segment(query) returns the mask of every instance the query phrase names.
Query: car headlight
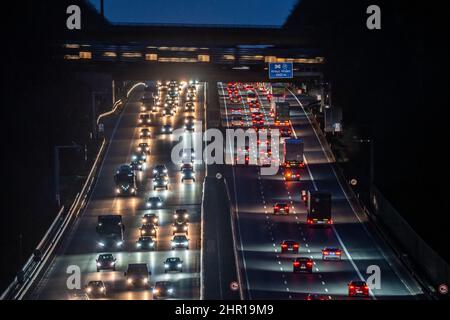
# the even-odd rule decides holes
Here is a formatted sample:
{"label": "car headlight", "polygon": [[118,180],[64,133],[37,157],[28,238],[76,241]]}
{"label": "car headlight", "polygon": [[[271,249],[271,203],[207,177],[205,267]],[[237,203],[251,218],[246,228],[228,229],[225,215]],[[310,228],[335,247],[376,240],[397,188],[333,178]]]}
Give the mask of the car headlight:
{"label": "car headlight", "polygon": [[158,207],[162,206],[162,203],[160,201],[158,204]]}
{"label": "car headlight", "polygon": [[114,266],[115,264],[114,260],[113,262],[110,263],[110,266]]}
{"label": "car headlight", "polygon": [[169,266],[166,262],[164,265],[165,268],[168,268]]}
{"label": "car headlight", "polygon": [[182,264],[180,263],[176,265],[178,266],[176,267],[181,268],[182,266]]}
{"label": "car headlight", "polygon": [[158,294],[159,293],[159,289],[155,289],[157,288],[153,289],[153,294]]}
{"label": "car headlight", "polygon": [[155,168],[153,171],[153,174],[156,174],[157,172],[157,170]]}
{"label": "car headlight", "polygon": [[86,290],[88,293],[92,292],[92,288],[91,287],[87,287]]}
{"label": "car headlight", "polygon": [[166,291],[171,294],[174,292],[173,288],[170,288]]}
{"label": "car headlight", "polygon": [[100,242],[97,244],[101,247],[104,247],[106,245],[102,242]]}
{"label": "car headlight", "polygon": [[188,228],[187,226],[184,226],[184,229],[185,231],[189,229]]}
{"label": "car headlight", "polygon": [[116,193],[120,193],[120,188],[116,188],[115,192],[116,190]]}
{"label": "car headlight", "polygon": [[164,181],[164,185],[167,185],[168,183],[168,181]]}
{"label": "car headlight", "polygon": [[177,227],[175,226],[173,226],[173,230],[177,230]]}
{"label": "car headlight", "polygon": [[128,284],[131,284],[133,282],[132,278],[128,278],[127,281]]}
{"label": "car headlight", "polygon": [[175,246],[177,244],[173,241],[171,241],[171,246]]}
{"label": "car headlight", "polygon": [[147,202],[146,205],[146,207],[151,207],[151,203]]}
{"label": "car headlight", "polygon": [[174,216],[174,219],[178,219],[178,214],[174,214],[173,218]]}
{"label": "car headlight", "polygon": [[141,243],[137,243],[136,245],[139,249],[142,245]]}
{"label": "car headlight", "polygon": [[130,191],[133,193],[135,192],[135,189],[133,188],[132,187]]}
{"label": "car headlight", "polygon": [[101,263],[99,262],[97,262],[97,266],[100,267],[101,265]]}
{"label": "car headlight", "polygon": [[183,242],[183,245],[187,246],[188,245],[188,241],[184,241],[186,242]]}
{"label": "car headlight", "polygon": [[101,292],[104,292],[105,290],[104,286],[103,288],[102,286],[100,289]]}
{"label": "car headlight", "polygon": [[118,246],[116,247],[119,247],[123,245],[123,241],[118,241],[116,245]]}
{"label": "car headlight", "polygon": [[142,282],[145,284],[149,283],[148,282],[148,278],[144,278],[143,280],[142,278]]}
{"label": "car headlight", "polygon": [[187,219],[189,216],[188,214],[185,214],[184,217],[185,218]]}
{"label": "car headlight", "polygon": [[155,243],[154,242],[150,242],[150,246],[153,247],[154,247]]}

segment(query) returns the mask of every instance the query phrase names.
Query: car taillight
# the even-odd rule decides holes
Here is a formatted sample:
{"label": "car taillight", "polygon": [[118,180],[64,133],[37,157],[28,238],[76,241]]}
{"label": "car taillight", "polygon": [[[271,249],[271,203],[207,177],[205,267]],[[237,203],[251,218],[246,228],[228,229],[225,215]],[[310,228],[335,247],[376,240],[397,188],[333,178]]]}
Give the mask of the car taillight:
{"label": "car taillight", "polygon": [[286,248],[288,246],[286,244],[282,244],[282,248]]}
{"label": "car taillight", "polygon": [[298,244],[294,244],[293,246],[294,248],[298,248],[300,246]]}
{"label": "car taillight", "polygon": [[295,266],[299,266],[301,264],[297,261],[294,261],[293,265]]}
{"label": "car taillight", "polygon": [[312,220],[310,219],[308,219],[307,222],[308,224],[312,224]]}
{"label": "car taillight", "polygon": [[307,266],[310,266],[308,267],[312,266],[312,262],[307,262]]}
{"label": "car taillight", "polygon": [[337,255],[341,255],[341,252],[339,251],[336,252]]}
{"label": "car taillight", "polygon": [[350,290],[354,290],[355,287],[352,285],[350,286],[349,287]]}
{"label": "car taillight", "polygon": [[324,251],[323,253],[324,255],[328,255],[330,253],[328,251]]}

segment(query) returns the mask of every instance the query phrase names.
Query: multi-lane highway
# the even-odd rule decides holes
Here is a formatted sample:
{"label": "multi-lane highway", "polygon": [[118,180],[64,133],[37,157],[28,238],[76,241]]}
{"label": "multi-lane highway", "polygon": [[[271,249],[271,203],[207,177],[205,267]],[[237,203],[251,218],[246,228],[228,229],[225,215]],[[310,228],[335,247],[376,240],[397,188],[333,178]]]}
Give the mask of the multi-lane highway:
{"label": "multi-lane highway", "polygon": [[[139,138],[140,129],[138,125],[143,90],[137,90],[132,94],[119,118],[110,132],[109,142],[97,180],[86,208],[73,227],[66,235],[54,258],[43,275],[26,295],[25,299],[69,299],[77,292],[82,292],[82,288],[78,290],[68,290],[66,282],[69,276],[66,272],[69,266],[78,266],[81,271],[81,286],[92,280],[100,280],[105,283],[107,290],[106,299],[153,299],[152,289],[127,289],[124,273],[129,263],[147,263],[151,272],[150,287],[157,281],[170,280],[174,285],[174,299],[200,299],[200,210],[204,169],[203,165],[194,164],[196,178],[195,182],[187,181],[181,182],[180,165],[171,161],[171,150],[176,142],[171,134],[161,134],[162,124],[171,124],[174,129],[183,127],[185,116],[194,115],[201,121],[204,106],[203,85],[199,84],[197,88],[198,95],[195,104],[195,112],[184,113],[185,89],[181,92],[179,111],[172,117],[163,117],[160,109],[157,113],[151,113],[151,125],[149,126],[152,136],[143,140]],[[117,259],[116,271],[96,271],[96,259],[103,250],[98,247],[96,230],[97,216],[106,214],[117,214],[122,215],[125,227],[123,248],[111,251]],[[144,171],[137,173],[138,196],[115,196],[115,189],[113,177],[118,167],[123,164],[129,164],[139,142],[149,142],[150,154],[147,158]],[[172,217],[174,210],[179,208],[187,209],[190,215],[189,232],[189,250],[179,249],[171,250],[172,230]],[[155,251],[138,250],[136,246],[142,216],[146,213],[156,213],[159,217],[159,227],[157,231],[157,246]],[[164,164],[168,167],[169,185],[168,190],[153,190],[152,181],[152,168],[158,164]],[[164,273],[164,260],[169,257],[179,257],[183,262],[183,273]],[[145,200],[152,195],[160,196],[163,201],[162,207],[156,210],[146,209]],[[148,82],[149,86],[155,88],[156,82]]]}
{"label": "multi-lane highway", "polygon": [[[353,280],[363,280],[369,282],[369,275],[379,268],[380,276],[377,288],[373,287],[366,299],[404,299],[419,298],[423,296],[421,288],[398,261],[392,251],[371,227],[366,218],[348,199],[332,165],[328,160],[325,151],[302,106],[302,100],[308,97],[298,96],[287,90],[286,101],[290,103],[292,136],[304,139],[304,158],[306,166],[300,170],[301,177],[300,181],[285,182],[281,174],[273,175],[261,175],[258,166],[227,166],[226,178],[229,182],[232,203],[236,216],[238,252],[245,291],[245,297],[251,299],[304,299],[310,294],[319,294],[326,299],[348,299],[348,283]],[[306,208],[300,197],[301,190],[317,190],[330,192],[332,197],[332,208],[333,224],[331,228],[317,228],[306,225]],[[246,87],[237,84],[239,100],[227,95],[227,83],[218,83],[222,120],[224,126],[236,126],[232,121],[242,116],[244,129],[251,126],[251,115],[246,98]],[[293,259],[297,257],[308,257],[314,260],[311,274],[293,274]],[[264,117],[266,126],[273,126],[273,118],[270,112],[270,105],[265,94],[259,92],[255,89]],[[341,261],[322,261],[322,250],[326,247],[333,247],[341,249],[343,253]],[[282,253],[280,244],[284,240],[293,240],[299,243],[299,254]],[[291,206],[291,214],[285,216],[273,215],[273,205],[278,202],[285,202]],[[227,150],[231,153],[232,146],[227,146]],[[234,116],[235,112],[243,115]]]}

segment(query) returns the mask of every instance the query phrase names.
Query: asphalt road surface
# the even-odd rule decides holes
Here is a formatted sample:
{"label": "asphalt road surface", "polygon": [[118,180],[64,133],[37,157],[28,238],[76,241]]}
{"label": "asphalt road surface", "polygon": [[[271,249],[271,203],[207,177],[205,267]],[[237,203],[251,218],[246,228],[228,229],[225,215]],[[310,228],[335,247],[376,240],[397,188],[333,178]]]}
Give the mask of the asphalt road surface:
{"label": "asphalt road surface", "polygon": [[[157,281],[167,280],[174,282],[174,299],[200,299],[200,209],[204,171],[204,165],[195,165],[196,181],[182,183],[178,164],[172,163],[170,155],[173,146],[176,142],[171,135],[160,134],[161,124],[170,122],[174,128],[182,128],[186,114],[181,107],[173,118],[163,118],[160,113],[152,116],[151,130],[153,134],[148,140],[152,151],[146,162],[146,170],[138,174],[138,195],[134,197],[115,197],[113,175],[120,165],[129,163],[139,141],[138,116],[140,112],[140,99],[143,94],[142,88],[133,93],[119,118],[115,127],[111,129],[110,143],[105,155],[98,178],[86,208],[72,229],[66,233],[64,240],[55,257],[42,277],[25,297],[27,299],[69,299],[79,290],[68,290],[66,283],[68,276],[66,272],[68,266],[75,265],[81,269],[81,286],[92,280],[101,280],[105,282],[107,289],[106,299],[127,300],[152,299],[152,289],[127,290],[123,273],[129,263],[147,263],[151,272],[150,285]],[[102,252],[96,243],[96,234],[97,216],[104,214],[122,214],[125,227],[125,241],[123,249],[112,252],[117,259],[117,271],[96,271],[96,257]],[[178,249],[174,251],[170,249],[172,214],[176,208],[186,208],[190,214],[189,237],[189,250]],[[134,242],[138,239],[142,214],[153,212],[159,214],[160,226],[157,232],[157,249],[153,251],[138,251]],[[168,167],[169,183],[169,191],[153,191],[151,179],[152,175],[151,169],[157,164],[164,164]],[[168,257],[180,257],[184,263],[182,273],[164,273],[164,260]],[[160,210],[146,210],[145,201],[151,195],[159,195],[164,203]],[[204,105],[203,84],[198,86],[198,99],[195,114],[198,120],[202,118]],[[179,106],[184,107],[184,92]]]}

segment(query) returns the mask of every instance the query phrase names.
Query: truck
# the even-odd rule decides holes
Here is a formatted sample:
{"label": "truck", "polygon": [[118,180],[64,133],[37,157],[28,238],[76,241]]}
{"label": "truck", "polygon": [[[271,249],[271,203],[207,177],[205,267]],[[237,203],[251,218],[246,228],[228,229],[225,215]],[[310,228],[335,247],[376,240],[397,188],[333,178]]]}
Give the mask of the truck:
{"label": "truck", "polygon": [[277,126],[287,126],[289,125],[290,117],[290,106],[288,102],[279,102],[275,103],[275,115],[274,124]]}
{"label": "truck", "polygon": [[122,223],[122,215],[99,215],[96,229],[98,237],[98,242],[99,247],[104,248],[122,248],[124,241],[123,235],[124,231],[124,226]]}
{"label": "truck", "polygon": [[129,263],[127,269],[124,273],[126,279],[126,283],[128,287],[140,287],[149,288],[151,272],[150,272],[146,263]]}
{"label": "truck", "polygon": [[136,177],[134,172],[132,168],[128,165],[122,165],[117,171],[114,177],[115,187],[116,185],[115,191],[116,195],[136,195],[137,193]]}
{"label": "truck", "polygon": [[283,166],[286,168],[300,168],[304,167],[304,162],[303,158],[304,150],[304,146],[303,139],[297,138],[290,138],[285,140],[284,147],[284,159]]}
{"label": "truck", "polygon": [[317,191],[308,191],[307,200],[307,225],[324,225],[329,226],[332,224],[331,209],[331,195],[329,192]]}

